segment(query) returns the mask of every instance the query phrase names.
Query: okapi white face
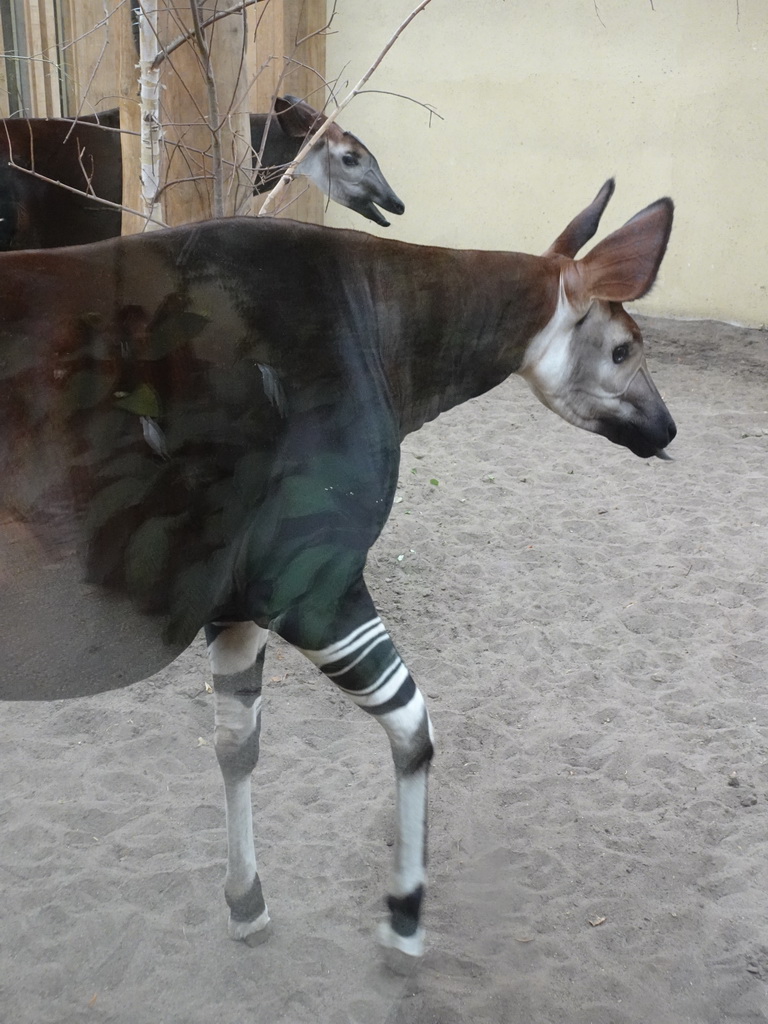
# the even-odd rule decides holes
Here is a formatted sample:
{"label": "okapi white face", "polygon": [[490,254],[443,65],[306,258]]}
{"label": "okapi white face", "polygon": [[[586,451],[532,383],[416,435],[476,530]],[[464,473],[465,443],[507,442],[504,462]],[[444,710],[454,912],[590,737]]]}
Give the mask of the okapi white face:
{"label": "okapi white face", "polygon": [[392,190],[383,175],[376,159],[360,140],[350,133],[339,129],[334,125],[317,145],[317,152],[313,151],[305,159],[303,173],[308,177],[330,198],[382,226],[390,225],[377,208],[377,204],[389,212],[399,215],[404,212],[405,206]]}
{"label": "okapi white face", "polygon": [[672,215],[671,202],[662,200],[648,207],[578,262],[568,258],[595,230],[599,216],[613,189],[611,181],[603,188],[593,204],[570,225],[545,256],[557,258],[561,265],[557,306],[548,324],[530,341],[520,372],[542,403],[572,424],[603,436],[644,458],[661,454],[676,434],[676,427],[647,369],[641,331],[620,303],[633,300],[646,293],[654,282],[668,239]]}
{"label": "okapi white face", "polygon": [[562,288],[557,310],[551,321],[529,346],[521,372],[540,401],[567,421],[581,428],[604,436],[645,458],[660,454],[675,436],[676,428],[652,380],[646,364],[643,340],[637,324],[619,304],[594,301],[585,313],[569,304]]}
{"label": "okapi white face", "polygon": [[[399,215],[405,211],[404,204],[393,191],[384,177],[375,157],[358,138],[334,123],[297,168],[297,172],[309,178],[316,186],[333,200],[381,226],[389,226],[389,222],[376,207],[379,206],[391,213]],[[306,103],[291,96],[275,101],[283,131],[293,137],[305,137],[320,126],[326,119]]]}

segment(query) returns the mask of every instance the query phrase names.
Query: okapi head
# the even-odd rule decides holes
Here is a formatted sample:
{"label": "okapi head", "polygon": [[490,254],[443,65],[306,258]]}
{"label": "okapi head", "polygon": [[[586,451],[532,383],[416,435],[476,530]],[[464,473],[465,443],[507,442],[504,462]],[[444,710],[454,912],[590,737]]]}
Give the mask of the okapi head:
{"label": "okapi head", "polygon": [[602,214],[615,189],[612,178],[605,183],[591,204],[570,223],[543,256],[559,261],[559,292],[555,314],[529,347],[520,371],[540,400],[567,421],[624,446],[638,456],[668,458],[664,450],[676,435],[676,427],[647,369],[641,331],[621,304],[643,297],[653,286],[670,237],[674,204],[667,197],[654,202],[605,239],[580,260],[574,258],[578,250],[595,234]]}
{"label": "okapi head", "polygon": [[[405,206],[393,191],[384,177],[374,156],[360,140],[334,123],[299,166],[298,172],[304,175],[333,200],[381,226],[389,226],[389,223],[376,206],[396,215],[404,213]],[[290,96],[275,98],[275,109],[281,129],[290,137],[302,140],[326,121],[325,116],[300,99]]]}

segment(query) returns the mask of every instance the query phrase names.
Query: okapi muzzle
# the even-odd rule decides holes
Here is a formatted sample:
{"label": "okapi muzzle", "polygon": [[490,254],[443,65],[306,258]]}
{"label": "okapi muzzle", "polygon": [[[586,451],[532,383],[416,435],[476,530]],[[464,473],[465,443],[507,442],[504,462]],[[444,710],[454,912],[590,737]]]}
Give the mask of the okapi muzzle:
{"label": "okapi muzzle", "polygon": [[643,360],[626,390],[620,397],[620,403],[616,415],[597,420],[595,432],[628,449],[641,458],[657,457],[668,459],[666,448],[676,436],[677,428],[658,391]]}
{"label": "okapi muzzle", "polygon": [[385,228],[391,224],[381,213],[377,206],[397,216],[404,213],[405,205],[394,192],[382,173],[377,160],[362,142],[349,132],[339,130],[330,134],[327,145],[329,153],[323,158],[333,169],[333,175],[328,175],[324,181],[320,175],[313,175],[313,179],[333,200]]}

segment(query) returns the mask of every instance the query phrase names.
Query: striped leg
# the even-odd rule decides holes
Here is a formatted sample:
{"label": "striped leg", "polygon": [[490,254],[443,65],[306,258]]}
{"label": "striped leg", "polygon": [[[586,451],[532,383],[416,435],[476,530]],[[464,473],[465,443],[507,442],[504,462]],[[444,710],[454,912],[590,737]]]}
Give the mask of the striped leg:
{"label": "striped leg", "polygon": [[386,731],[391,745],[396,777],[397,842],[392,890],[387,900],[391,918],[380,926],[379,939],[383,946],[415,958],[423,953],[423,929],[420,925],[420,914],[426,878],[426,858],[427,774],[433,752],[432,729],[424,700],[370,602],[373,616],[341,639],[318,650],[303,650],[304,654],[364,710],[375,717]]}
{"label": "striped leg", "polygon": [[267,632],[252,622],[213,623],[205,628],[214,683],[215,719],[215,750],[224,779],[228,849],[225,896],[230,912],[228,929],[230,937],[256,945],[266,937],[269,918],[257,869],[254,844],[251,796],[251,773],[258,760],[261,717],[261,681]]}

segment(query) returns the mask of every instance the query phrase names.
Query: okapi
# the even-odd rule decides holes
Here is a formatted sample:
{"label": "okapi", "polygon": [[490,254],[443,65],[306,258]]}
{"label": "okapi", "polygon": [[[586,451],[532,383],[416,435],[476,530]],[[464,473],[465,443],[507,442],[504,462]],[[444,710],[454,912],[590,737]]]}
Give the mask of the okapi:
{"label": "okapi", "polygon": [[543,403],[567,420],[628,448],[639,457],[663,456],[677,429],[648,373],[640,330],[621,304],[642,297],[653,284],[668,242],[674,210],[670,199],[657,200],[577,261],[576,252],[592,237],[614,187],[610,180],[542,256],[426,247],[287,221],[251,218],[211,221],[74,248],[0,254],[0,647],[2,700],[48,700],[77,697],[129,685],[168,665],[204,628],[215,685],[215,749],[224,779],[228,849],[225,889],[231,937],[254,943],[264,938],[269,920],[254,853],[249,777],[258,760],[264,647],[270,629],[296,647],[384,728],[391,745],[396,781],[397,835],[393,882],[380,942],[408,959],[422,952],[420,916],[425,880],[426,786],[434,739],[425,703],[378,615],[364,580],[365,558],[388,518],[397,482],[400,441],[440,413],[520,374]]}
{"label": "okapi", "polygon": [[[115,237],[121,234],[122,168],[118,110],[114,109],[72,120],[68,119],[5,119],[0,125],[0,251],[77,245]],[[393,214],[403,214],[405,207],[386,181],[374,156],[360,140],[334,123],[297,169],[330,198],[382,226],[390,225],[377,206]],[[250,125],[255,194],[272,190],[286,166],[294,160],[309,135],[325,122],[325,116],[295,96],[276,97],[273,114],[251,114]],[[55,182],[68,186],[78,192],[59,187]],[[42,176],[35,177],[18,166]]]}

